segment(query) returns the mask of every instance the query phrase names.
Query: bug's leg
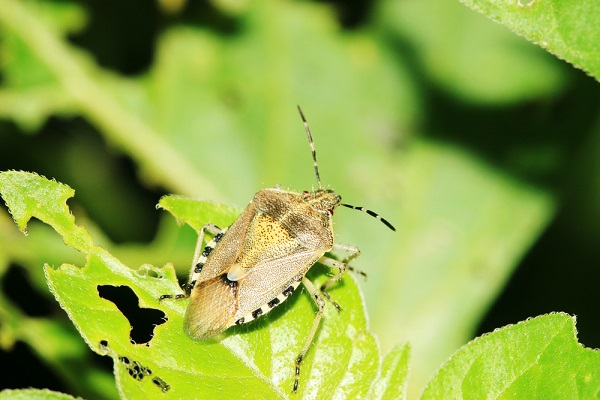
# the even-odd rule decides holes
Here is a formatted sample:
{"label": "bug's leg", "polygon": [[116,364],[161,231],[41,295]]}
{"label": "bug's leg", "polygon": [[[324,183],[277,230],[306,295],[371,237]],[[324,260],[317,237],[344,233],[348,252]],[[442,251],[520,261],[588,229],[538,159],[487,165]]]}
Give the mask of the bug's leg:
{"label": "bug's leg", "polygon": [[366,279],[368,275],[364,272],[349,265],[350,262],[360,256],[361,252],[357,247],[349,245],[339,244],[334,244],[333,250],[338,251],[344,251],[350,255],[341,261],[346,264],[346,268],[350,271],[359,275]]}
{"label": "bug's leg", "polygon": [[[199,273],[200,273],[208,255],[213,249],[215,244],[220,240],[220,236],[223,232],[223,230],[210,222],[202,227],[199,233],[197,243],[195,249],[192,263],[187,284],[186,285],[186,291],[188,295],[193,287]],[[208,231],[214,238],[204,246],[203,244],[205,231]]]}
{"label": "bug's leg", "polygon": [[341,312],[341,306],[331,298],[327,291],[330,287],[341,279],[346,270],[350,270],[360,274],[365,277],[367,277],[365,273],[348,265],[348,263],[360,255],[360,250],[353,246],[338,244],[334,245],[334,250],[340,250],[348,252],[349,256],[342,261],[339,261],[327,256],[322,256],[318,261],[318,262],[331,268],[339,269],[338,273],[334,275],[322,285],[320,289],[324,297],[329,301]]}
{"label": "bug's leg", "polygon": [[293,388],[293,392],[297,391],[299,383],[300,371],[301,364],[313,340],[321,321],[325,303],[319,293],[319,291],[310,280],[303,276],[302,283],[309,293],[311,298],[315,303],[317,307],[317,312],[312,327],[305,343],[304,344],[302,349],[295,361],[295,379]]}
{"label": "bug's leg", "polygon": [[334,305],[338,311],[341,311],[341,308],[339,304],[331,298],[331,296],[327,293],[327,289],[341,278],[347,269],[347,265],[342,262],[326,256],[322,256],[318,261],[318,262],[331,268],[339,269],[339,272],[334,275],[330,278],[321,286],[320,290],[324,297]]}
{"label": "bug's leg", "polygon": [[[162,295],[159,297],[159,301],[171,298],[176,300],[188,297],[195,284],[197,276],[200,272],[208,254],[212,249],[211,244],[214,248],[214,245],[220,238],[215,241],[215,238],[223,232],[219,227],[211,223],[208,223],[202,227],[199,233],[197,243],[195,248],[193,260],[188,280],[182,287],[185,293],[184,294],[170,295]],[[202,252],[205,231],[207,231],[213,235],[213,240],[207,244]]]}

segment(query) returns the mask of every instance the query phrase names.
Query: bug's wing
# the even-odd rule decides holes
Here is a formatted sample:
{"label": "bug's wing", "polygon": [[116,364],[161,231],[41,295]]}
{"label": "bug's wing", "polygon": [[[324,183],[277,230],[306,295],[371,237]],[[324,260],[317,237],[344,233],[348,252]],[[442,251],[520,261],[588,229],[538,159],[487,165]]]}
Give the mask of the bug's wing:
{"label": "bug's wing", "polygon": [[221,275],[211,279],[198,283],[191,292],[185,318],[185,328],[188,334],[192,337],[199,340],[205,340],[213,337],[222,332],[230,326],[229,321],[236,312],[238,301],[237,297],[238,289],[238,284],[227,280],[225,275]]}
{"label": "bug's wing", "polygon": [[215,246],[207,257],[206,261],[197,277],[197,282],[201,282],[211,280],[229,271],[232,265],[234,265],[244,247],[247,236],[251,234],[248,231],[252,221],[257,214],[255,207],[252,203],[240,215],[227,230]]}
{"label": "bug's wing", "polygon": [[248,317],[260,309],[259,315],[264,314],[285,300],[298,285],[309,268],[324,254],[325,250],[316,252],[312,249],[298,248],[296,251],[283,257],[279,257],[266,260],[254,267],[239,284],[238,293],[238,307],[234,319],[244,318],[247,322],[252,319]]}
{"label": "bug's wing", "polygon": [[[200,269],[197,273],[193,272],[190,278],[194,285],[191,291],[185,318],[185,329],[190,336],[199,340],[209,339],[217,335],[229,327],[228,323],[237,310],[237,295],[238,287],[237,283],[227,279],[227,273],[238,257],[244,242],[250,222],[256,214],[254,205],[250,204],[246,209],[227,230],[216,244],[212,250],[207,250],[207,245],[194,268]],[[200,265],[204,258],[204,264]]]}
{"label": "bug's wing", "polygon": [[248,322],[267,312],[285,300],[298,285],[306,272],[323,253],[312,250],[300,249],[294,253],[281,257],[265,260],[251,269],[249,273],[239,281],[230,281],[225,274],[197,283],[190,295],[190,301],[186,310],[185,329],[190,336],[199,340],[205,340],[214,337],[236,323],[242,318]]}
{"label": "bug's wing", "polygon": [[[271,269],[267,267],[277,260],[276,265],[287,263],[291,268],[299,266],[296,261],[299,245],[293,234],[272,218],[262,213],[255,213],[252,204],[232,225],[212,251],[190,294],[190,299],[186,312],[185,327],[189,335],[201,341],[215,336],[234,324],[240,308],[247,309],[245,297],[239,298],[240,289],[250,276],[250,271],[257,271],[252,275],[265,282],[271,282]],[[296,270],[289,271],[284,273],[292,274],[282,279],[289,281],[298,274]],[[275,282],[275,291],[280,290]],[[253,279],[247,284],[252,285]]]}

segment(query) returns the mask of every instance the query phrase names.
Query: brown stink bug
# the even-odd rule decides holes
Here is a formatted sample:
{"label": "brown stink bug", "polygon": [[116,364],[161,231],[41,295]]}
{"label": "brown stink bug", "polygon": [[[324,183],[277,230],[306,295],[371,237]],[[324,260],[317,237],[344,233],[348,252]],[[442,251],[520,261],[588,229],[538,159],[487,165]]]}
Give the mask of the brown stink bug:
{"label": "brown stink bug", "polygon": [[[199,340],[211,339],[232,326],[247,323],[267,313],[287,299],[296,288],[302,283],[317,306],[315,319],[307,338],[295,361],[295,377],[293,392],[298,388],[301,363],[312,342],[321,320],[325,304],[323,297],[331,302],[340,311],[340,306],[328,296],[327,290],[342,277],[346,269],[353,269],[347,264],[361,253],[356,247],[334,243],[332,220],[334,209],[339,205],[363,211],[380,220],[391,229],[396,230],[390,223],[371,210],[341,203],[341,197],[332,190],[322,189],[315,150],[311,132],[302,111],[298,106],[311,149],[318,190],[299,193],[284,190],[278,187],[261,190],[255,194],[253,200],[230,227],[222,229],[212,224],[205,225],[200,231],[188,282],[184,287],[185,294],[161,296],[160,300],[167,298],[190,298],[185,317],[185,329],[190,336]],[[316,262],[339,271],[318,289],[304,276]],[[341,262],[325,254],[333,250],[345,252],[349,255]],[[205,231],[213,235],[212,239],[202,248]]]}

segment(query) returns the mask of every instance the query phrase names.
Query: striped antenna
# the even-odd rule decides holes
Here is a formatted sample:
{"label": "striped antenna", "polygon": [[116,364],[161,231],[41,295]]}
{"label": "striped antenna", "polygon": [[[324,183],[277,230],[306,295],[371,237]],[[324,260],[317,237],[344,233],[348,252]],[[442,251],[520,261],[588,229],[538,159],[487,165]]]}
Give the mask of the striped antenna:
{"label": "striped antenna", "polygon": [[396,231],[395,227],[389,222],[385,219],[376,213],[370,210],[363,207],[350,205],[349,204],[341,203],[342,206],[353,209],[361,211],[366,213],[369,215],[378,219],[389,228],[393,231]]}
{"label": "striped antenna", "polygon": [[303,113],[299,105],[297,107],[304,124],[306,133],[308,138],[311,149],[313,161],[314,168],[319,189],[322,189],[322,186],[319,173],[317,161],[316,152],[312,136],[310,130],[309,126]]}

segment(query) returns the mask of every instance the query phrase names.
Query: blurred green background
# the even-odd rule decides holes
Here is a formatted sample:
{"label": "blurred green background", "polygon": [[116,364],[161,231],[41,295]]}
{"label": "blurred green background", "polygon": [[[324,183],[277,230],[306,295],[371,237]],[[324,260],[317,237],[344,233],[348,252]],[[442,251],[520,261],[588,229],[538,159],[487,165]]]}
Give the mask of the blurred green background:
{"label": "blurred green background", "polygon": [[[159,266],[172,261],[184,278],[193,252],[194,234],[154,207],[163,194],[176,193],[245,207],[255,191],[278,184],[297,191],[316,188],[309,149],[296,105],[302,105],[315,139],[323,184],[336,190],[348,203],[373,209],[397,226],[396,234],[362,213],[339,209],[334,218],[338,241],[359,246],[363,252],[355,265],[369,274],[361,284],[372,328],[384,353],[399,341],[410,341],[413,348],[410,393],[418,394],[433,371],[462,344],[479,334],[546,312],[562,311],[578,315],[579,341],[589,347],[600,347],[597,287],[600,257],[600,91],[596,80],[456,1],[247,1],[243,0],[123,2],[113,0],[69,2],[0,0],[0,170],[29,170],[68,184],[77,191],[70,203],[78,222],[90,230],[97,241],[134,269],[147,262]],[[16,373],[0,376],[0,388],[46,387],[92,398],[113,398],[109,359],[92,355],[46,288],[41,266],[69,262],[84,265],[84,257],[66,248],[50,228],[31,222],[27,238],[18,231],[7,212],[0,212],[0,359]],[[77,368],[98,369],[95,385],[78,381]]]}

